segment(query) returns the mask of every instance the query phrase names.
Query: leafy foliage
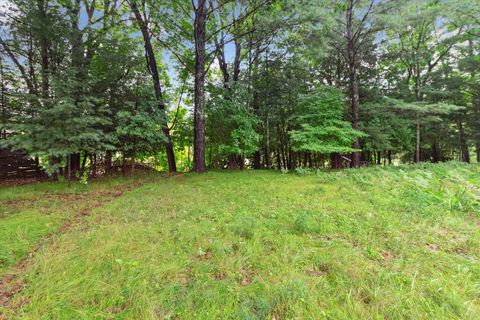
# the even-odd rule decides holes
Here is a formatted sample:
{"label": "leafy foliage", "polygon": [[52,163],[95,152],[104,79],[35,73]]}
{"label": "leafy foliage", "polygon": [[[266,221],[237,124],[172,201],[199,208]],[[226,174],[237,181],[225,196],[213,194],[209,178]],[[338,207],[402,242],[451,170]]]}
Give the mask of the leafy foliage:
{"label": "leafy foliage", "polygon": [[334,153],[348,153],[354,151],[352,144],[355,139],[364,135],[364,134],[351,128],[351,124],[343,120],[343,112],[346,100],[341,91],[333,87],[324,86],[317,89],[312,93],[304,96],[300,98],[299,108],[293,116],[297,129],[290,132],[294,151],[306,151],[323,154]]}

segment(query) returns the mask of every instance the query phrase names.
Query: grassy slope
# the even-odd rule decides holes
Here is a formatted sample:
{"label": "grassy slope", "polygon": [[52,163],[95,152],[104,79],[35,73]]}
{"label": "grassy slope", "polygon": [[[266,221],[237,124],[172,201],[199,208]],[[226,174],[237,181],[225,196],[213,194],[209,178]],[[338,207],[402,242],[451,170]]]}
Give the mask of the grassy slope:
{"label": "grassy slope", "polygon": [[[201,176],[185,175],[148,183],[97,209],[83,220],[89,222],[57,237],[37,254],[32,264],[21,273],[26,288],[14,297],[13,304],[18,307],[2,310],[9,317],[23,317],[29,319],[145,319],[168,318],[194,319],[237,318],[243,319],[326,318],[338,319],[363,318],[480,318],[480,232],[479,201],[480,167],[448,164],[384,169],[376,168],[300,176],[275,172],[212,172]],[[30,220],[29,211],[18,215]],[[0,199],[5,196],[9,189],[0,191]]]}
{"label": "grassy slope", "polygon": [[81,210],[87,210],[113,198],[116,191],[128,188],[132,184],[149,178],[140,176],[127,178],[119,177],[99,180],[87,186],[80,184],[74,184],[68,189],[66,183],[55,182],[39,183],[31,185],[14,187],[0,187],[0,276],[21,259],[27,255],[43,237],[53,233],[63,225],[65,221],[72,218]]}

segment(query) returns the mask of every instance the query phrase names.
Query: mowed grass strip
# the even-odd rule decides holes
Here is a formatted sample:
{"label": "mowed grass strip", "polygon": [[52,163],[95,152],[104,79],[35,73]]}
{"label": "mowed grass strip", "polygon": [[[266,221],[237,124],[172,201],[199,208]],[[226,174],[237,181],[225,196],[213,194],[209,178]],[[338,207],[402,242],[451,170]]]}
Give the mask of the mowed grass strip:
{"label": "mowed grass strip", "polygon": [[14,297],[10,307],[1,309],[7,318],[46,319],[362,319],[388,318],[474,319],[480,317],[480,264],[479,199],[480,169],[478,165],[446,164],[375,168],[303,175],[264,171],[212,172],[202,175],[190,174],[152,181],[98,208],[85,218],[88,228],[75,228],[57,236],[54,243],[45,247],[22,274],[25,288]]}
{"label": "mowed grass strip", "polygon": [[39,242],[48,235],[55,235],[62,226],[77,215],[87,214],[91,210],[118,196],[124,191],[152,178],[144,174],[140,174],[134,177],[115,176],[104,179],[92,180],[87,186],[76,182],[69,189],[66,182],[45,182],[13,187],[0,187],[0,277],[13,266],[35,249]]}

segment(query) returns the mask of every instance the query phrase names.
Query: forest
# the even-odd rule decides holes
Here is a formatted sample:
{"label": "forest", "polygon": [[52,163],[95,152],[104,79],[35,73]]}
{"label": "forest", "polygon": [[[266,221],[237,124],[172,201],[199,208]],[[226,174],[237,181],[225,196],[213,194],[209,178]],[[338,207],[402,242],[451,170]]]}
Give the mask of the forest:
{"label": "forest", "polygon": [[480,320],[480,0],[0,0],[0,319],[117,320],[139,319],[164,320],[411,319]]}
{"label": "forest", "polygon": [[1,2],[0,63],[0,142],[3,149],[21,150],[52,176],[93,176],[120,169],[129,173],[137,165],[170,172],[185,171],[205,172],[209,168],[274,168],[282,170],[354,167],[419,162],[480,161],[480,3],[476,0],[337,0],[224,0],[172,1],[152,0],[8,0]]}

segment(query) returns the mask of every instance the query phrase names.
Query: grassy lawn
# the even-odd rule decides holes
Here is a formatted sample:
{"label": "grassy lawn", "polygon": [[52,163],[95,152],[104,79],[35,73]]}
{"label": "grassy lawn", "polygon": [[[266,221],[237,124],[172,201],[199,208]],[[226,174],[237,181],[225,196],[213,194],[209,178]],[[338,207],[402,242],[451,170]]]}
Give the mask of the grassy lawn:
{"label": "grassy lawn", "polygon": [[[266,171],[212,172],[202,175],[188,174],[165,178],[155,175],[103,179],[66,190],[63,183],[45,183],[21,187],[0,189],[0,274],[16,279],[3,286],[22,287],[0,310],[7,319],[346,319],[420,319],[479,319],[480,312],[480,165],[445,164],[364,169],[301,175]],[[51,235],[22,268],[17,265],[48,234]]]}

